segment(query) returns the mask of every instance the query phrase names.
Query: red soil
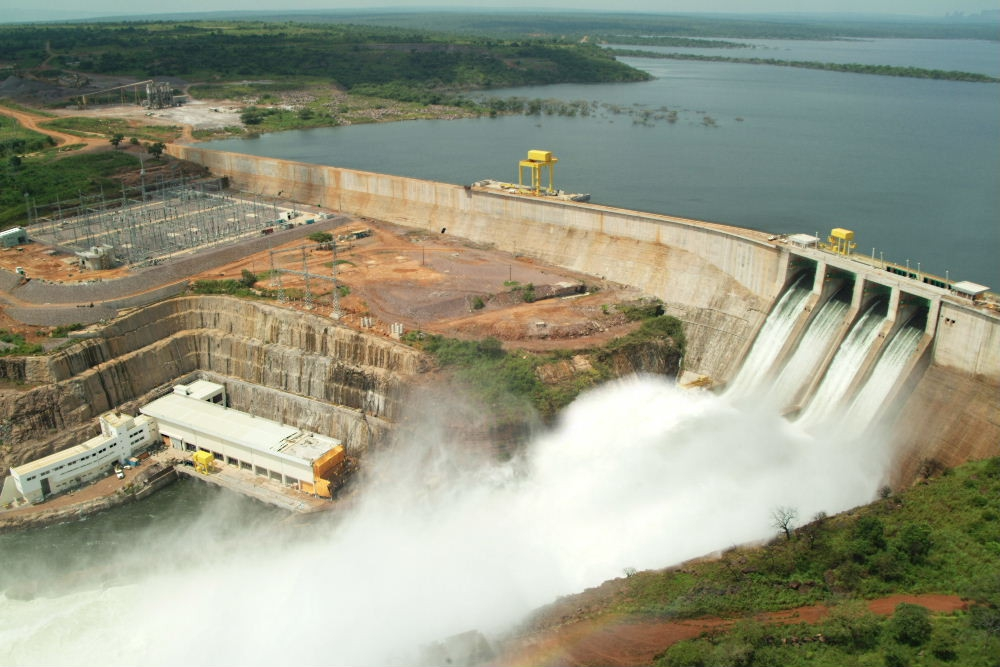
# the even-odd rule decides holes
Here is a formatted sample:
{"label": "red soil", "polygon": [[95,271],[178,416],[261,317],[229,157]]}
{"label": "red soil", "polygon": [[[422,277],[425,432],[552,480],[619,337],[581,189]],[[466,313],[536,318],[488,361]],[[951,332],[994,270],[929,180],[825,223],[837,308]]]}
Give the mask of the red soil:
{"label": "red soil", "polygon": [[[736,621],[710,617],[679,621],[657,621],[635,620],[622,616],[611,616],[596,620],[585,620],[522,640],[496,662],[501,665],[630,667],[650,664],[670,646],[682,640],[694,638],[705,632],[731,625]],[[921,605],[933,612],[949,613],[965,608],[966,604],[958,596],[927,594],[923,595],[896,595],[867,602],[873,613],[889,616],[898,604],[904,602]],[[828,614],[829,607],[816,605],[758,615],[756,621],[771,623],[816,623]]]}

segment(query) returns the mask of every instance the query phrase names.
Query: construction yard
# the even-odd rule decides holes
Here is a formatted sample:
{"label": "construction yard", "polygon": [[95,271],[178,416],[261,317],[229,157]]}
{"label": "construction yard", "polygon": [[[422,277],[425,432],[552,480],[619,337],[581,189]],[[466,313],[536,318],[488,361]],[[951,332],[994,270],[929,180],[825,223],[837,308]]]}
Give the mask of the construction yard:
{"label": "construction yard", "polygon": [[[106,211],[40,226],[41,239],[0,251],[0,267],[8,273],[0,301],[34,327],[3,314],[0,327],[43,341],[54,324],[65,324],[65,312],[47,326],[36,316],[59,302],[99,309],[103,319],[131,296],[172,287],[175,294],[199,280],[245,280],[244,270],[256,276],[253,293],[277,304],[334,318],[347,326],[391,335],[415,329],[461,337],[495,337],[539,350],[597,344],[631,329],[612,304],[639,297],[636,290],[537,263],[531,259],[477,245],[456,237],[410,230],[373,220],[341,218],[307,227],[306,221],[324,219],[324,211],[287,202],[262,202],[225,193],[193,196],[191,224],[175,222],[173,209],[168,220],[148,220],[148,211],[172,207],[170,203],[134,202],[134,212]],[[126,239],[125,247],[115,246],[115,266],[99,270],[85,268],[74,252],[100,240],[113,245],[116,239]],[[286,227],[298,226],[296,237],[287,241],[289,232],[265,233],[278,217]],[[323,228],[336,242],[311,241],[305,233]],[[20,267],[31,284],[16,284],[14,273]],[[226,219],[235,210],[245,211],[242,223]],[[135,218],[131,235],[123,217]],[[91,314],[90,309],[74,311],[81,318]],[[208,206],[218,199],[221,212]],[[235,231],[224,233],[220,226],[227,224]],[[205,243],[180,246],[182,240]]]}

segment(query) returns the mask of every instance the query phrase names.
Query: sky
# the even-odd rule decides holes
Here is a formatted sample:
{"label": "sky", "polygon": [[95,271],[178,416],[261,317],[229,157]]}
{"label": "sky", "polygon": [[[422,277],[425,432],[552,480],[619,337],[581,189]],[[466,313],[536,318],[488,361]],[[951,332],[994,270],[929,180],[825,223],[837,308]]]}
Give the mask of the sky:
{"label": "sky", "polygon": [[235,10],[318,9],[349,9],[396,8],[409,10],[428,7],[474,9],[525,7],[537,10],[555,9],[606,10],[646,12],[751,13],[830,12],[940,16],[953,12],[975,13],[999,8],[995,0],[750,0],[624,0],[614,3],[603,0],[539,0],[535,2],[515,2],[508,5],[484,4],[462,0],[286,0],[282,2],[270,0],[132,0],[48,0],[43,3],[34,3],[29,0],[0,0],[0,21],[41,20],[48,18],[82,18],[87,16]]}

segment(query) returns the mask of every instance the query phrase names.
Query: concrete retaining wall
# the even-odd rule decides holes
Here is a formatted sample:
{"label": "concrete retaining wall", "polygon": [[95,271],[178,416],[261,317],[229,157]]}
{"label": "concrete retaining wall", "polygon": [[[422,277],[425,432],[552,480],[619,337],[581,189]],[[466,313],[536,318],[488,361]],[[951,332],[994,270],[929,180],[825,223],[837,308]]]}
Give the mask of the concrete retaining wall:
{"label": "concrete retaining wall", "polygon": [[994,383],[1000,383],[1000,315],[949,302],[943,301],[940,309],[935,338],[934,351],[934,359],[935,363],[990,380]]}

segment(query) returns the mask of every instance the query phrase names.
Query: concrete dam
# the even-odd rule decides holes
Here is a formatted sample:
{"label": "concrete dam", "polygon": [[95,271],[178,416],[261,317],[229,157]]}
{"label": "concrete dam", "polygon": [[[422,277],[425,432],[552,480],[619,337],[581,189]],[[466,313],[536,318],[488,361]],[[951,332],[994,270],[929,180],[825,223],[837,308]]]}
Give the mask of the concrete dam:
{"label": "concrete dam", "polygon": [[[437,233],[445,233],[634,287],[663,300],[667,312],[684,321],[688,342],[684,369],[709,377],[716,385],[739,382],[738,371],[763,353],[754,351],[781,299],[794,296],[794,307],[784,315],[784,334],[754,372],[781,384],[796,385],[784,399],[783,410],[807,417],[811,404],[863,401],[865,386],[884,358],[902,356],[896,378],[884,392],[884,416],[891,421],[898,456],[897,477],[911,480],[926,460],[950,466],[971,458],[1000,454],[1000,315],[942,287],[896,274],[853,257],[788,244],[750,230],[592,204],[521,196],[472,187],[210,150],[199,146],[173,145],[167,149],[175,157],[200,163],[241,190],[275,196]],[[847,371],[836,352],[847,345],[855,349]],[[834,370],[841,378],[834,386],[824,380]],[[789,373],[802,376],[800,382],[785,382]]]}

